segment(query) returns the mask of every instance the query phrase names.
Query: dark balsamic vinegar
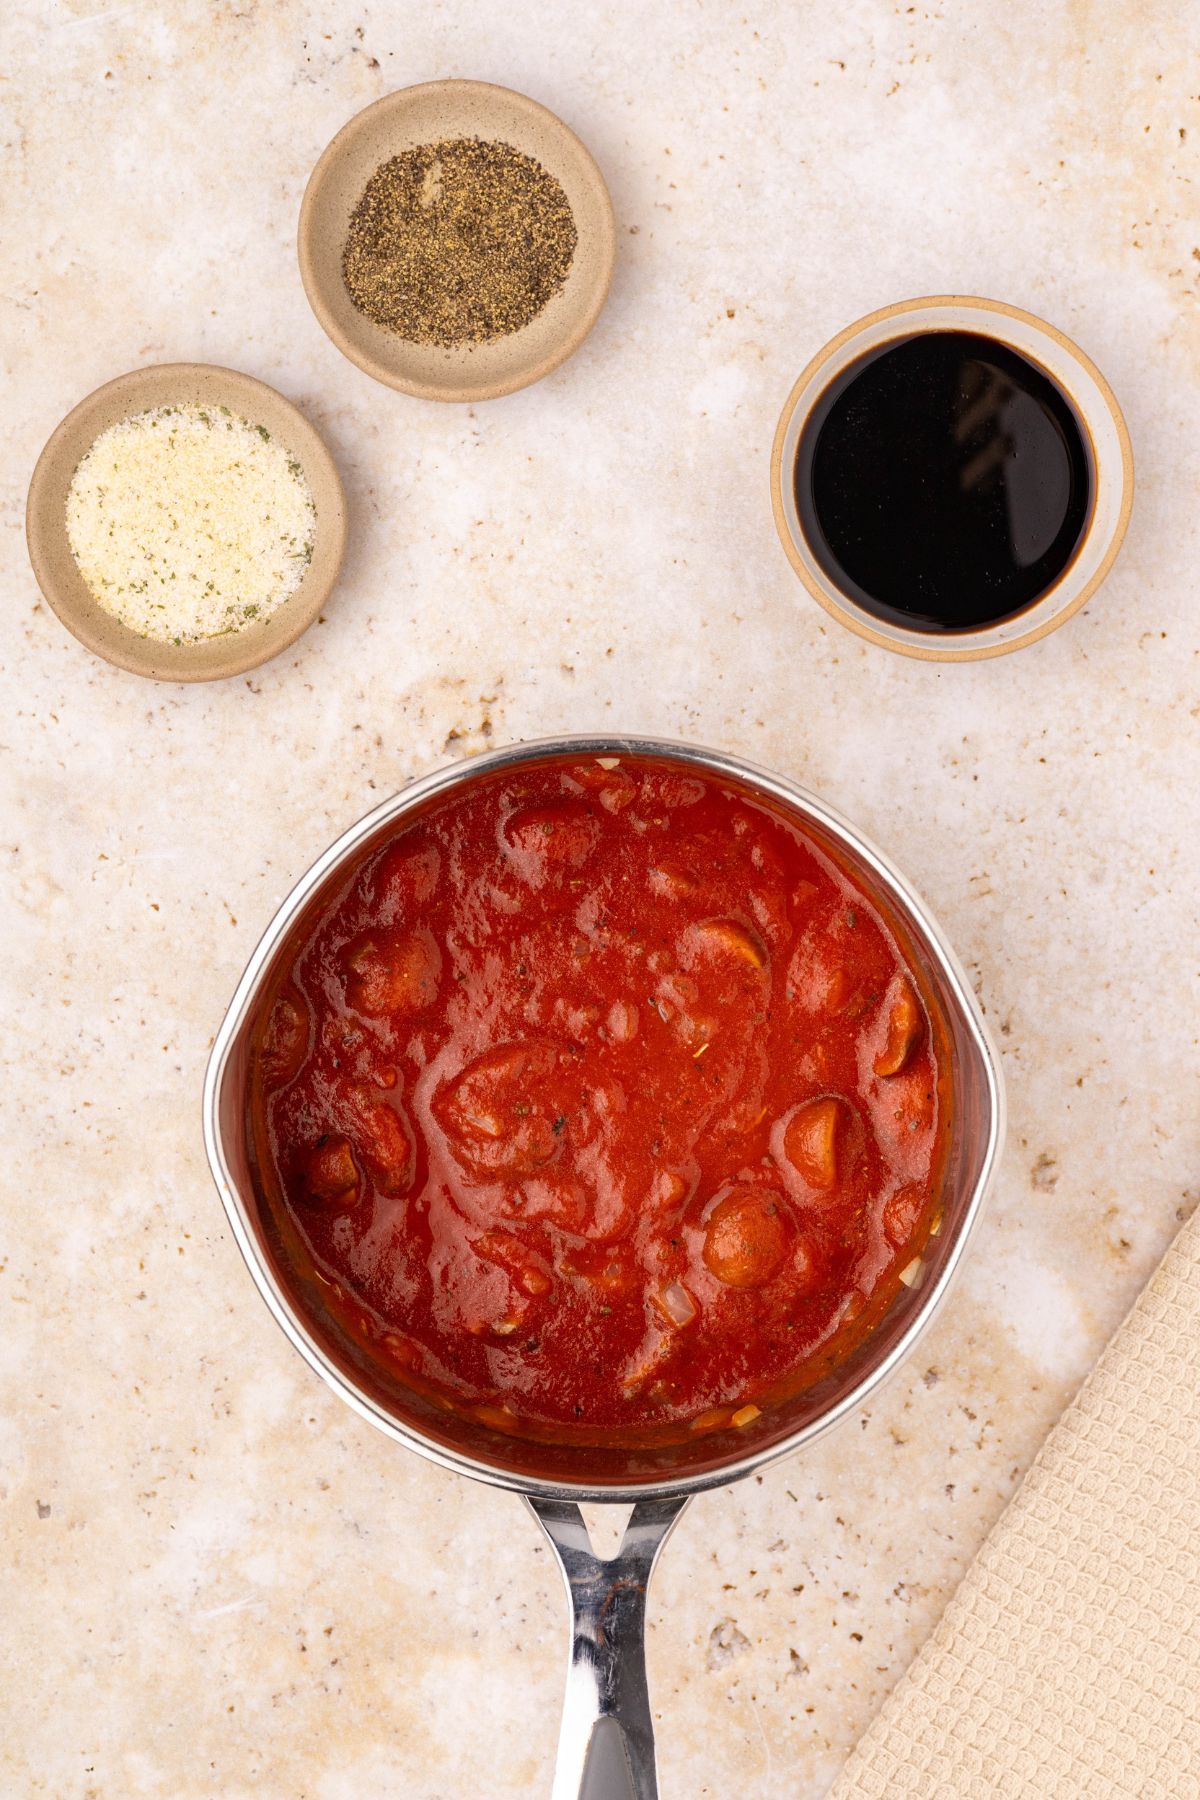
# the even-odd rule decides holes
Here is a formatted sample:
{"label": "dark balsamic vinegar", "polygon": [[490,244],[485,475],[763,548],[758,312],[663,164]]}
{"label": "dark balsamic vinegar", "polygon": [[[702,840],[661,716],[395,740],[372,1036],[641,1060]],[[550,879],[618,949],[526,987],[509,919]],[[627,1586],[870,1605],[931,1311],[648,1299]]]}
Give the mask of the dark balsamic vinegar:
{"label": "dark balsamic vinegar", "polygon": [[885,344],[854,362],[821,394],[800,435],[794,474],[797,511],[812,551],[829,577],[849,598],[879,618],[932,634],[978,629],[1020,614],[1063,574],[1083,539],[1092,505],[1093,471],[1087,436],[1068,396],[1039,366],[994,338],[947,329],[920,333]]}

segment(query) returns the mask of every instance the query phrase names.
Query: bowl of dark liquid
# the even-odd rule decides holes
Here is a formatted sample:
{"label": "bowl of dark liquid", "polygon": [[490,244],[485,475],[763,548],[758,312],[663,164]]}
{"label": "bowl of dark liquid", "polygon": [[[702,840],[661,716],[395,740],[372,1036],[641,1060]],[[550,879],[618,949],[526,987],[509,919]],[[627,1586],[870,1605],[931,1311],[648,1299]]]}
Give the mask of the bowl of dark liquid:
{"label": "bowl of dark liquid", "polygon": [[871,314],[840,334],[807,366],[789,396],[775,436],[771,485],[777,526],[788,557],[816,600],[859,634],[899,652],[935,660],[965,660],[997,655],[1037,640],[1081,608],[1107,574],[1124,536],[1132,498],[1132,458],[1127,429],[1112,391],[1092,362],[1054,326],[993,300],[948,296],[902,303]]}

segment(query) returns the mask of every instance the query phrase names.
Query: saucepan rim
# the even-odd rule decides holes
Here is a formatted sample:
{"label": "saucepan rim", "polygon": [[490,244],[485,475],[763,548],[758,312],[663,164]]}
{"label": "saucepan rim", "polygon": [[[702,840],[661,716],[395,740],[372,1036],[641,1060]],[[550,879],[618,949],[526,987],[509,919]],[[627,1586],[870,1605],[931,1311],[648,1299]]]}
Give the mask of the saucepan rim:
{"label": "saucepan rim", "polygon": [[[275,913],[251,955],[215,1037],[206,1071],[203,1096],[203,1133],[208,1159],[235,1241],[272,1316],[307,1363],[360,1417],[436,1465],[503,1489],[540,1498],[615,1503],[684,1495],[727,1484],[769,1467],[816,1440],[864,1404],[906,1358],[942,1306],[976,1228],[998,1161],[1004,1133],[1004,1094],[997,1055],[969,981],[924,901],[878,848],[832,806],[796,782],[734,754],[676,740],[639,735],[569,734],[509,744],[433,771],[410,782],[339,835],[298,880]],[[662,1479],[611,1484],[543,1478],[474,1458],[465,1451],[437,1442],[372,1399],[334,1364],[267,1262],[226,1156],[220,1116],[222,1091],[229,1063],[277,948],[314,892],[380,828],[434,797],[483,775],[564,754],[587,756],[650,756],[682,763],[751,786],[818,823],[849,850],[886,895],[895,896],[920,927],[944,985],[978,1056],[986,1099],[986,1137],[976,1178],[936,1276],[929,1282],[910,1321],[887,1354],[822,1412],[782,1439],[705,1470]]]}

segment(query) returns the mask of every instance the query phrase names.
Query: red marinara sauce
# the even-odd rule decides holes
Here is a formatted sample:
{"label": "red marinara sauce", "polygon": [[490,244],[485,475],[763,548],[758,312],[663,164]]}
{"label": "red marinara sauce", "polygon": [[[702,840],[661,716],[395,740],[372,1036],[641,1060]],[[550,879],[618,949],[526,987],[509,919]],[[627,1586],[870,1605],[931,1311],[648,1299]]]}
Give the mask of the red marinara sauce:
{"label": "red marinara sauce", "polygon": [[944,1026],[878,903],[788,812],[692,768],[646,757],[548,760],[484,778],[431,804],[352,871],[287,957],[251,1052],[250,1115],[260,1177],[272,1204],[285,1208],[340,1323],[414,1388],[503,1430],[564,1442],[660,1441],[740,1423],[824,1374],[884,1313],[935,1223],[950,1095]]}

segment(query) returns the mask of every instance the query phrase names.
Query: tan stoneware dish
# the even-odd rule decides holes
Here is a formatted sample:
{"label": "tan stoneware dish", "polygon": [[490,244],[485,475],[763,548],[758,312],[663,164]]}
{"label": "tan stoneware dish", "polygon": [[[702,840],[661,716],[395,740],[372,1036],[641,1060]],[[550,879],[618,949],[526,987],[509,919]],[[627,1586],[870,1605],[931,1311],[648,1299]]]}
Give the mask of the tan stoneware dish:
{"label": "tan stoneware dish", "polygon": [[[56,428],[38,460],[30,486],[26,514],[27,543],[34,574],[46,600],[63,623],[89,650],[127,671],[165,681],[196,682],[237,675],[263,663],[291,645],[316,618],[337,580],[346,541],[346,502],[337,469],[323,441],[297,408],[271,387],[243,373],[204,363],[159,364],[118,377],[91,393]],[[74,559],[67,534],[66,502],[75,469],[100,434],[124,418],[160,406],[185,404],[226,408],[269,433],[301,464],[317,513],[311,560],[297,589],[265,619],[224,635],[176,646],[140,635],[95,602]]]}
{"label": "tan stoneware dish", "polygon": [[[1061,331],[1036,316],[999,301],[970,296],[940,295],[898,303],[866,315],[840,332],[806,366],[788,396],[774,437],[771,467],[771,493],[776,527],[791,565],[814,599],[839,622],[870,642],[909,656],[941,663],[996,657],[1039,641],[1077,612],[1097,590],[1116,558],[1129,521],[1133,492],[1133,460],[1128,430],[1113,392],[1093,361]],[[995,624],[937,635],[881,619],[859,606],[825,571],[806,537],[795,499],[793,476],[800,437],[816,403],[831,385],[861,357],[897,339],[918,333],[951,330],[973,332],[1000,341],[1042,368],[1072,402],[1088,443],[1095,490],[1090,514],[1080,545],[1057,579],[1026,609]]]}
{"label": "tan stoneware dish", "polygon": [[[596,320],[608,292],[615,257],[615,230],[611,202],[602,174],[585,146],[552,112],[519,93],[481,81],[447,80],[409,87],[382,98],[352,118],[326,148],[310,177],[301,207],[298,236],[299,264],[304,287],[316,317],[336,346],[363,371],[391,387],[421,398],[465,403],[496,397],[534,383],[576,351]],[[343,278],[342,260],[352,213],[376,168],[401,152],[449,137],[506,143],[539,162],[563,186],[579,237],[565,284],[525,328],[488,342],[450,348],[408,341],[368,319],[353,306]]]}

